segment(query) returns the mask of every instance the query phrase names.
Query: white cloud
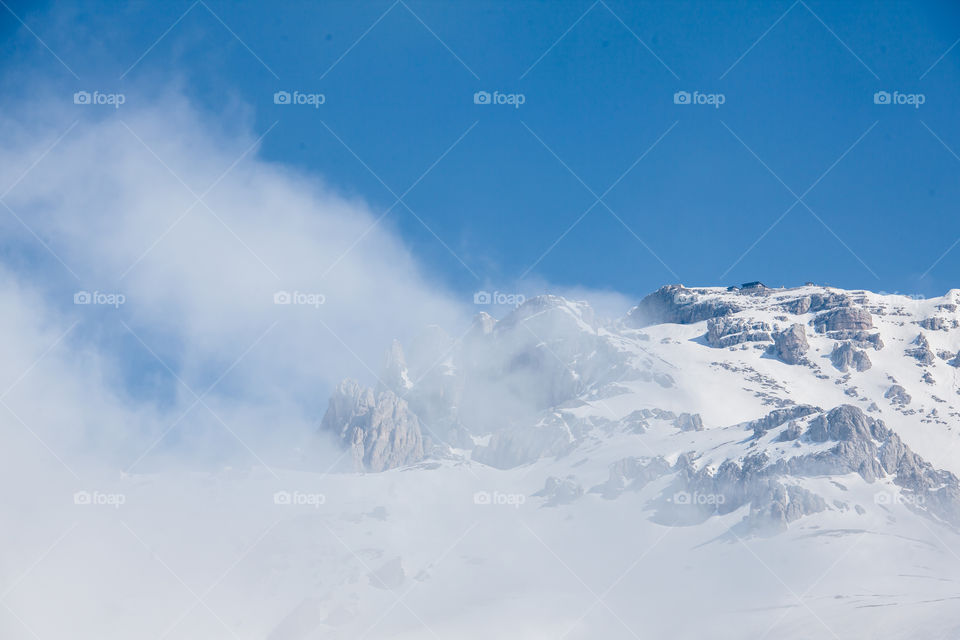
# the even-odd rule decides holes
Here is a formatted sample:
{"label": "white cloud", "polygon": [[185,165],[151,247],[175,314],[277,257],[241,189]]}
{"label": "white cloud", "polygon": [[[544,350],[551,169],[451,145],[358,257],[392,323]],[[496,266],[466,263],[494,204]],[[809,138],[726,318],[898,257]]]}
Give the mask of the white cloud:
{"label": "white cloud", "polygon": [[[254,450],[283,439],[290,447],[321,418],[329,388],[347,374],[372,381],[392,338],[407,338],[429,322],[459,327],[475,309],[444,291],[438,280],[424,271],[390,227],[390,216],[383,220],[363,202],[342,197],[316,178],[258,158],[257,133],[241,127],[229,132],[209,122],[181,98],[173,97],[144,109],[129,108],[103,119],[84,118],[55,145],[54,141],[78,114],[71,112],[48,117],[44,130],[3,122],[0,169],[9,185],[29,169],[4,200],[68,267],[64,267],[10,214],[3,219],[7,256],[19,266],[11,285],[31,290],[32,302],[13,301],[4,314],[53,314],[52,334],[79,320],[76,330],[57,349],[65,364],[76,365],[81,354],[92,350],[98,367],[107,369],[102,390],[74,398],[80,407],[101,396],[132,397],[139,402],[123,410],[152,414],[139,444],[148,443],[197,398],[212,383],[217,385],[162,444],[224,437],[253,461],[226,429],[223,422]],[[121,292],[126,301],[119,309],[71,303],[75,291]],[[139,342],[141,338],[185,384],[178,383]],[[302,294],[287,305],[273,303],[277,291]],[[95,378],[66,368],[56,372],[66,378],[76,373],[90,385]],[[17,326],[5,334],[13,340],[24,327]]]}

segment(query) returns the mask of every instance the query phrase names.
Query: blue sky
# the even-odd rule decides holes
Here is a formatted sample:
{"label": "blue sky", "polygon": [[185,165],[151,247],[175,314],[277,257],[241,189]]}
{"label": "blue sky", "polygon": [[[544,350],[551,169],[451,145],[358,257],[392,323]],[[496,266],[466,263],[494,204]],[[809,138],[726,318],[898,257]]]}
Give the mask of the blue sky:
{"label": "blue sky", "polygon": [[[960,85],[960,8],[950,2],[595,2],[382,2],[288,3],[178,2],[109,6],[98,3],[7,3],[29,28],[2,11],[2,106],[14,111],[24,86],[124,92],[129,107],[175,86],[227,128],[231,119],[245,120],[264,136],[260,157],[297,168],[382,212],[407,192],[383,219],[446,286],[466,294],[480,288],[524,290],[523,276],[555,285],[610,289],[636,298],[663,284],[717,285],[756,280],[789,287],[808,280],[850,288],[938,294],[957,284],[960,248],[947,252],[959,236],[960,132],[956,117]],[[322,106],[273,104],[278,90],[324,94]],[[475,91],[524,94],[522,106],[473,104]],[[923,94],[923,106],[874,104],[874,93]],[[722,106],[674,104],[674,93],[723,94]]]}

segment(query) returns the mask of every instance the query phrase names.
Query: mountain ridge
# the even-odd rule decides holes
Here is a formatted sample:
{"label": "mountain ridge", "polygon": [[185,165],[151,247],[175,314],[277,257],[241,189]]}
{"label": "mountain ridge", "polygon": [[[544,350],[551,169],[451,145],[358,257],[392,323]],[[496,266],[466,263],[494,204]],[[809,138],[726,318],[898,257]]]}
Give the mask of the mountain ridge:
{"label": "mountain ridge", "polygon": [[[546,458],[565,460],[589,450],[592,444],[627,434],[621,457],[605,463],[620,470],[605,481],[613,486],[632,478],[623,468],[650,480],[651,468],[674,478],[677,491],[722,497],[723,502],[698,510],[709,515],[751,507],[745,521],[781,527],[805,515],[835,508],[838,498],[803,489],[804,478],[858,475],[866,482],[889,481],[918,514],[960,527],[960,466],[949,457],[960,416],[960,319],[957,289],[939,298],[922,299],[809,285],[782,290],[751,283],[740,288],[665,286],[647,296],[618,320],[598,320],[589,304],[551,295],[532,297],[498,321],[481,313],[462,340],[453,340],[435,326],[407,359],[399,342],[390,347],[376,392],[356,385],[336,390],[320,430],[336,433],[344,447],[354,447],[355,469],[379,472],[439,458],[509,470]],[[344,415],[342,407],[366,393],[365,411],[383,403],[391,408],[384,416]],[[661,499],[656,508],[660,521],[697,519],[688,508],[682,515]],[[578,500],[583,492],[558,477],[547,481],[546,496],[564,487]],[[379,451],[374,460],[364,456],[362,445]],[[587,492],[605,493],[599,484]]]}

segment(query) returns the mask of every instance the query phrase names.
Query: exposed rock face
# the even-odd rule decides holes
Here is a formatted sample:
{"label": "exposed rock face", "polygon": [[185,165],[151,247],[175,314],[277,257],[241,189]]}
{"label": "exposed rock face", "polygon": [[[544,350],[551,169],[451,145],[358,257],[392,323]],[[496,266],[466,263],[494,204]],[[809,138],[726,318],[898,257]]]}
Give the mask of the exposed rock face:
{"label": "exposed rock face", "polygon": [[818,333],[837,331],[859,331],[873,329],[872,316],[866,309],[855,307],[841,307],[818,314],[814,319],[814,326]]}
{"label": "exposed rock face", "polygon": [[584,489],[576,480],[574,476],[569,476],[563,479],[551,476],[546,479],[544,489],[534,494],[535,496],[546,498],[544,506],[556,506],[571,503],[584,495]]}
{"label": "exposed rock face", "polygon": [[611,465],[609,469],[609,478],[605,483],[591,488],[591,493],[600,493],[604,498],[614,499],[626,490],[640,490],[650,482],[671,472],[671,468],[667,461],[661,457],[651,458],[640,458],[630,457],[619,460]]}
{"label": "exposed rock face", "polygon": [[803,516],[822,511],[827,508],[825,500],[802,487],[782,482],[779,478],[782,473],[767,465],[768,459],[763,453],[746,457],[741,463],[727,459],[714,473],[706,468],[696,470],[685,456],[681,456],[674,468],[678,472],[677,483],[670,491],[681,487],[656,513],[653,520],[666,524],[695,524],[713,515],[727,514],[749,503],[751,511],[742,524],[747,529],[784,528],[789,523]]}
{"label": "exposed rock face", "polygon": [[772,340],[770,324],[763,322],[755,322],[726,318],[710,318],[707,324],[708,329],[707,340],[710,345],[716,347],[727,347],[747,342],[759,342]]}
{"label": "exposed rock face", "polygon": [[949,326],[948,322],[943,318],[938,316],[934,316],[918,321],[918,324],[923,328],[930,331],[941,330],[947,330]]}
{"label": "exposed rock face", "polygon": [[805,355],[809,348],[803,324],[795,323],[788,328],[773,335],[774,343],[774,353],[779,359],[787,364],[797,364],[803,361]]}
{"label": "exposed rock face", "polygon": [[905,388],[900,385],[894,384],[887,391],[884,395],[884,398],[889,399],[895,404],[904,405],[909,405],[912,399]]}
{"label": "exposed rock face", "polygon": [[[828,450],[771,461],[766,452],[748,455],[741,462],[726,460],[714,472],[708,467],[697,469],[686,455],[681,456],[672,470],[677,472],[677,484],[669,490],[683,489],[661,507],[655,518],[660,522],[678,524],[693,524],[713,515],[728,513],[748,503],[752,509],[744,524],[749,527],[769,526],[782,527],[804,515],[818,512],[828,508],[823,499],[797,484],[798,480],[807,477],[856,473],[869,483],[888,477],[905,493],[916,508],[956,526],[960,525],[960,480],[947,471],[937,470],[910,450],[883,422],[867,416],[857,406],[843,405],[810,418],[791,421],[783,427],[789,412],[773,413],[755,423],[755,437],[764,437],[766,432],[759,423],[781,423],[780,432],[772,441],[789,441],[799,437],[808,443],[836,443]],[[802,435],[799,422],[810,422]]]}
{"label": "exposed rock face", "polygon": [[523,430],[503,430],[492,435],[488,444],[474,449],[472,459],[493,467],[503,469],[512,468],[548,455],[558,455],[567,449],[571,442],[571,432],[562,425],[554,423]]}
{"label": "exposed rock face", "polygon": [[700,414],[681,413],[674,421],[674,425],[678,427],[682,431],[703,431],[704,427]]}
{"label": "exposed rock face", "polygon": [[650,416],[639,410],[633,412],[621,420],[622,424],[628,429],[636,433],[645,433],[649,426],[649,424],[646,419]]}
{"label": "exposed rock face", "polygon": [[928,342],[924,334],[920,333],[913,343],[917,348],[907,350],[906,353],[916,359],[923,365],[930,365],[936,362],[936,358],[930,347]]}
{"label": "exposed rock face", "polygon": [[836,368],[843,372],[847,372],[851,367],[860,372],[864,371],[870,368],[872,364],[866,352],[855,348],[849,343],[836,343],[830,357],[831,361]]}
{"label": "exposed rock face", "polygon": [[842,331],[831,331],[824,334],[827,338],[839,341],[849,341],[855,346],[862,349],[871,348],[875,350],[880,350],[885,346],[879,333],[871,333],[868,331],[840,330]]}
{"label": "exposed rock face", "polygon": [[815,313],[828,309],[849,305],[850,301],[849,297],[843,294],[831,293],[817,293],[788,301],[783,305],[786,310],[792,313],[797,314]]}
{"label": "exposed rock face", "polygon": [[792,420],[784,430],[782,430],[777,439],[777,442],[789,442],[799,439],[803,432],[803,429],[796,420]]}
{"label": "exposed rock face", "polygon": [[717,299],[699,300],[694,293],[680,285],[668,285],[647,296],[628,313],[628,321],[634,328],[663,323],[691,324],[711,318],[724,316],[739,311],[739,307],[731,302]]}
{"label": "exposed rock face", "polygon": [[804,436],[814,442],[838,441],[837,445],[828,451],[791,459],[786,466],[795,475],[839,474],[855,472],[869,482],[888,476],[893,476],[893,482],[908,492],[913,498],[912,503],[955,526],[960,525],[960,481],[950,472],[935,469],[927,462],[915,454],[902,442],[897,434],[885,427],[882,421],[868,417],[859,408],[844,404],[813,420]]}
{"label": "exposed rock face", "polygon": [[755,438],[759,437],[768,431],[790,421],[817,413],[823,411],[818,407],[804,404],[778,409],[772,411],[762,418],[747,423],[746,427],[753,430]]}
{"label": "exposed rock face", "polygon": [[372,389],[361,387],[356,381],[346,380],[339,385],[331,398],[327,411],[319,429],[335,434],[344,446],[351,450],[355,466],[360,469],[377,472],[418,462],[425,456],[419,420],[409,409],[406,402],[391,391],[383,391],[376,393]]}

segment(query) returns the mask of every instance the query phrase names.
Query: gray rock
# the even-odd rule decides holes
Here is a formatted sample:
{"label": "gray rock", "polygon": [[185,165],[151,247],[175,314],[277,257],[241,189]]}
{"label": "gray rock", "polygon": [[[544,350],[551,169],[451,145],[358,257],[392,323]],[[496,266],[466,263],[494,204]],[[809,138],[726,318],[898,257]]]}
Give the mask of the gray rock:
{"label": "gray rock", "polygon": [[826,509],[826,501],[801,487],[784,484],[780,479],[782,470],[769,466],[766,454],[756,454],[745,458],[741,463],[730,460],[726,461],[712,474],[708,468],[695,470],[686,458],[681,456],[674,468],[678,473],[677,483],[667,491],[673,497],[661,503],[653,519],[663,524],[682,525],[696,524],[714,515],[728,514],[749,503],[750,513],[741,525],[748,530],[772,528],[780,529],[800,517]]}
{"label": "gray rock", "polygon": [[412,413],[404,400],[391,391],[382,391],[376,394],[373,389],[361,387],[356,381],[345,380],[335,390],[321,423],[320,430],[334,434],[346,448],[351,450],[355,466],[359,469],[377,472],[418,462],[424,458],[424,447],[419,421],[416,415]]}
{"label": "gray rock", "polygon": [[867,416],[857,407],[850,405],[843,405],[821,415],[811,421],[805,435],[813,442],[825,442],[829,440],[840,441],[856,441],[869,440],[871,436],[871,428],[878,422]]}
{"label": "gray rock", "polygon": [[605,483],[591,488],[590,493],[598,493],[607,499],[614,499],[626,490],[640,490],[650,482],[671,472],[671,466],[661,457],[651,458],[644,458],[628,457],[611,464],[609,468],[609,478]]}
{"label": "gray rock", "polygon": [[849,305],[850,301],[849,297],[843,294],[829,293],[817,293],[787,301],[782,306],[788,311],[795,314],[805,314],[811,312],[815,313],[828,309]]}
{"label": "gray rock", "polygon": [[829,331],[824,334],[825,337],[837,341],[849,341],[855,346],[862,349],[871,348],[875,350],[880,350],[885,346],[879,333],[871,333],[868,331],[840,330],[842,331]]}
{"label": "gray rock", "polygon": [[785,429],[781,431],[777,438],[777,442],[786,442],[795,441],[799,439],[803,433],[803,429],[797,421],[791,421]]}
{"label": "gray rock", "polygon": [[774,343],[774,353],[780,360],[788,364],[797,364],[803,361],[805,355],[809,348],[803,324],[795,323],[788,328],[773,335]]}
{"label": "gray rock", "polygon": [[928,342],[924,334],[921,332],[913,342],[916,348],[906,350],[906,354],[914,358],[924,365],[930,365],[936,363],[936,358],[930,347]]}
{"label": "gray rock", "polygon": [[551,476],[546,479],[544,488],[533,495],[546,498],[545,502],[543,506],[556,506],[571,503],[584,495],[584,489],[576,480],[574,476],[569,476],[563,479]]}
{"label": "gray rock", "polygon": [[524,429],[505,429],[493,434],[486,446],[477,447],[473,450],[472,459],[499,469],[509,469],[549,455],[559,455],[571,447],[571,431],[563,424],[556,421]]}
{"label": "gray rock", "polygon": [[682,413],[674,419],[674,425],[682,431],[703,431],[704,429],[702,420],[699,414]]}
{"label": "gray rock", "polygon": [[785,485],[777,483],[771,485],[766,493],[751,501],[751,509],[745,523],[749,528],[770,529],[785,529],[788,524],[797,520],[804,516],[824,511],[827,507],[826,501],[821,497],[802,487],[794,485]]}
{"label": "gray rock", "polygon": [[770,324],[763,322],[751,322],[739,319],[725,318],[710,318],[707,323],[707,342],[714,347],[727,347],[748,342],[760,342],[772,340]]}
{"label": "gray rock", "polygon": [[847,306],[825,311],[817,315],[814,319],[814,325],[817,332],[821,333],[831,331],[858,331],[872,329],[873,327],[871,314],[867,310],[857,307]]}
{"label": "gray rock", "polygon": [[681,285],[668,285],[647,296],[636,306],[628,312],[627,323],[634,327],[642,327],[654,324],[669,323],[690,324],[717,317],[725,316],[740,310],[739,306],[725,299],[715,298],[701,300],[696,290],[687,289]]}
{"label": "gray rock", "polygon": [[867,370],[873,365],[870,360],[865,351],[855,348],[849,343],[836,343],[830,357],[831,361],[836,368],[843,372],[847,372],[851,367],[860,372]]}
{"label": "gray rock", "polygon": [[937,316],[933,316],[921,320],[916,323],[926,330],[934,331],[937,330],[947,330],[950,328],[948,323],[944,318]]}
{"label": "gray rock", "polygon": [[777,409],[772,411],[762,418],[746,423],[746,428],[751,429],[754,433],[754,438],[759,438],[768,431],[784,424],[790,421],[817,413],[822,412],[821,408],[810,405],[803,404]]}
{"label": "gray rock", "polygon": [[650,416],[649,411],[637,410],[622,419],[621,424],[626,428],[637,433],[644,433],[649,427],[647,420]]}
{"label": "gray rock", "polygon": [[[912,498],[907,502],[917,510],[960,527],[960,481],[952,473],[935,469],[906,446],[895,432],[886,427],[882,421],[867,416],[857,406],[843,405],[814,417],[802,437],[811,442],[820,443],[835,442],[829,450],[799,456],[767,465],[765,453],[746,458],[739,471],[727,463],[722,464],[715,476],[723,479],[725,470],[730,485],[742,492],[729,494],[729,504],[743,503],[748,495],[752,503],[751,511],[765,514],[769,518],[789,523],[795,516],[822,509],[822,501],[808,493],[787,494],[787,503],[781,501],[782,493],[775,485],[767,483],[766,488],[761,480],[789,476],[801,477],[857,473],[869,483],[882,478],[890,478]],[[772,496],[763,493],[764,489],[773,491]],[[716,485],[717,490],[727,490],[721,485]],[[797,506],[789,506],[796,498]]]}
{"label": "gray rock", "polygon": [[911,403],[912,398],[907,392],[905,388],[898,384],[894,384],[884,393],[884,398],[889,399],[895,404],[902,405],[907,405]]}

